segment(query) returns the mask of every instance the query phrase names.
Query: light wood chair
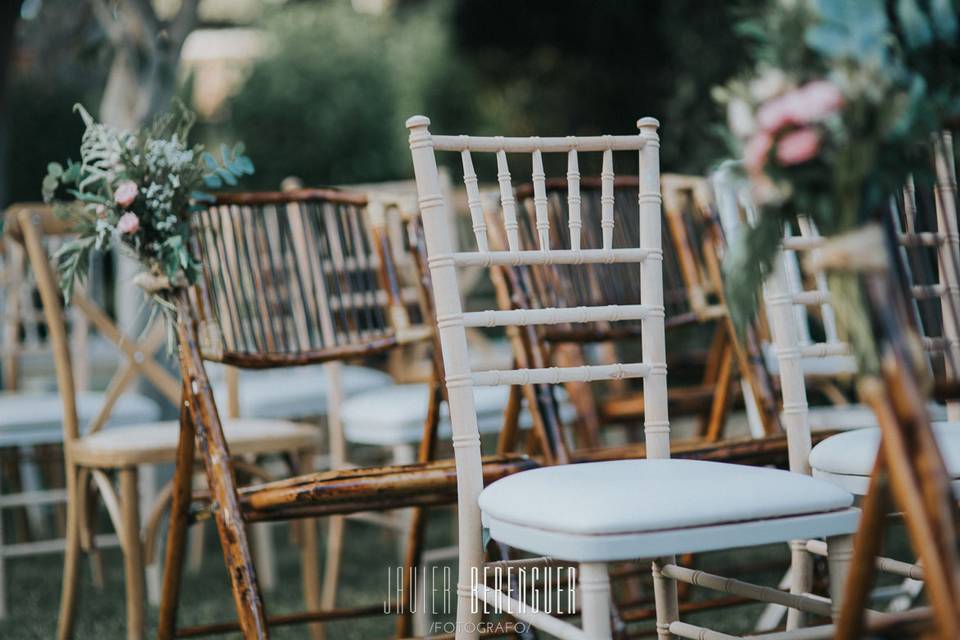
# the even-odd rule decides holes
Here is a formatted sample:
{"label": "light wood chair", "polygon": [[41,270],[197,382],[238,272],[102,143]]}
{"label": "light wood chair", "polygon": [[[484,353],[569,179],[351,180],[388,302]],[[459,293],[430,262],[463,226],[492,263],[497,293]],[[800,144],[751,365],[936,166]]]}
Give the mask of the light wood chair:
{"label": "light wood chair", "polygon": [[[69,337],[60,295],[44,239],[71,234],[69,228],[47,208],[14,207],[6,218],[7,233],[24,246],[37,282],[55,361],[62,417],[67,501],[67,531],[58,638],[71,638],[77,597],[79,560],[82,552],[96,552],[90,519],[94,506],[92,490],[96,488],[106,508],[123,551],[126,580],[127,638],[144,637],[144,565],[153,563],[156,529],[169,498],[169,487],[161,492],[146,518],[142,518],[138,489],[138,469],[143,466],[174,462],[179,430],[177,421],[144,423],[121,426],[107,426],[111,411],[125,390],[142,375],[170,399],[177,402],[181,385],[152,355],[163,341],[164,329],[158,326],[143,342],[124,335],[80,289],[71,300],[97,329],[114,343],[122,355],[120,365],[107,390],[104,402],[87,427],[81,429],[79,403],[74,380]],[[302,453],[317,447],[317,431],[310,427],[279,421],[244,420],[232,422],[226,431],[235,449],[245,454]],[[111,475],[119,482],[118,494]]]}
{"label": "light wood chair", "polygon": [[[6,559],[64,552],[64,511],[67,495],[63,487],[62,447],[64,434],[62,405],[56,391],[54,356],[38,296],[37,284],[21,246],[4,236],[2,254],[4,283],[0,301],[3,307],[3,391],[0,395],[0,448],[2,455],[0,511],[12,512],[13,532],[6,525],[11,521],[0,517],[0,618],[5,617],[7,610]],[[117,348],[94,327],[79,308],[71,308],[68,320],[72,355],[76,364],[77,408],[81,422],[88,423],[99,413],[109,399],[114,404],[106,424],[113,427],[157,420],[160,415],[160,406],[150,398],[128,390],[119,396],[94,390],[95,381],[111,374],[118,364]],[[102,535],[97,538],[101,547],[117,545],[116,536]],[[158,337],[155,333],[147,339],[149,349],[156,350]],[[95,576],[100,577],[99,566],[95,564]],[[33,205],[43,211],[46,205]],[[48,518],[52,507],[54,519]]]}
{"label": "light wood chair", "polygon": [[[393,259],[383,243],[372,241],[362,220],[369,201],[364,195],[320,188],[285,192],[227,195],[192,218],[196,255],[204,267],[197,287],[166,292],[176,309],[182,373],[186,383],[167,547],[158,638],[239,630],[244,638],[267,638],[273,622],[322,622],[365,615],[383,615],[383,604],[345,609],[314,608],[306,612],[267,618],[245,531],[247,522],[302,520],[367,512],[448,504],[456,499],[453,462],[433,459],[440,392],[436,382],[416,464],[332,470],[239,489],[229,463],[231,456],[203,362],[213,361],[240,368],[266,369],[326,363],[335,367],[342,362],[377,356],[433,333],[407,324],[398,304]],[[217,523],[238,620],[178,630],[176,620],[185,536],[189,522],[209,517]],[[487,461],[484,470],[489,481],[535,464],[521,456],[497,456]],[[209,496],[192,499],[190,485],[195,446],[208,476]]]}
{"label": "light wood chair", "polygon": [[[607,562],[652,557],[659,637],[716,638],[731,637],[677,620],[676,580],[739,594],[766,598],[826,616],[841,603],[835,588],[833,602],[766,589],[688,570],[674,563],[675,554],[776,542],[796,537],[827,537],[833,553],[832,582],[837,587],[846,575],[844,556],[858,517],[850,495],[810,476],[771,469],[689,460],[670,460],[664,333],[658,122],[650,117],[639,121],[640,135],[550,138],[516,138],[431,135],[427,117],[413,116],[407,123],[428,251],[447,388],[453,421],[459,509],[458,639],[475,638],[481,617],[478,601],[493,607],[509,602],[514,616],[563,639],[612,638]],[[472,387],[617,379],[644,378],[646,459],[556,466],[514,474],[483,489],[480,445]],[[642,263],[640,299],[633,304],[464,312],[455,272],[465,266],[619,263]],[[470,369],[467,326],[531,326],[575,322],[642,320],[643,361],[592,366],[476,371]],[[579,564],[579,627],[538,610],[471,577],[484,573],[482,527],[494,541],[532,553]],[[460,152],[466,166],[475,152],[496,153],[507,251],[490,251],[481,209],[472,210],[477,250],[453,252],[435,156],[437,151]],[[604,154],[604,187],[613,190],[613,151],[640,153],[640,247],[613,247],[615,219],[611,200],[601,213],[601,246],[582,247],[576,203],[579,187],[578,155],[591,152]],[[567,154],[571,202],[571,250],[551,249],[542,154]],[[537,206],[537,246],[521,247],[506,153],[531,155]],[[830,637],[830,627],[821,627],[813,637]],[[470,194],[476,183],[467,178],[468,198]]]}

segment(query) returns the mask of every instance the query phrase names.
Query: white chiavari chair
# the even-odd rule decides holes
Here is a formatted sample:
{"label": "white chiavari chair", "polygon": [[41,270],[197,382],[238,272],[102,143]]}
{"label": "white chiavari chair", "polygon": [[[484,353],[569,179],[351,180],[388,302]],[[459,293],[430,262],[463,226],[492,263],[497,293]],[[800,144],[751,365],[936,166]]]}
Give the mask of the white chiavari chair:
{"label": "white chiavari chair", "polygon": [[[509,606],[511,615],[567,640],[611,638],[608,562],[639,558],[651,558],[660,640],[674,636],[715,640],[735,637],[679,621],[676,581],[783,604],[828,617],[839,605],[838,590],[845,576],[850,537],[859,518],[848,493],[809,476],[780,470],[700,461],[670,459],[661,267],[661,222],[658,121],[649,117],[639,121],[640,135],[542,138],[475,137],[431,135],[428,118],[416,115],[407,121],[429,259],[451,416],[458,486],[459,544],[457,639],[478,638],[481,604]],[[480,441],[472,392],[475,386],[598,381],[642,377],[647,406],[644,419],[648,459],[563,465],[524,472],[482,488]],[[614,263],[637,262],[643,264],[638,304],[585,307],[464,312],[456,269],[469,266]],[[521,326],[577,322],[642,320],[642,362],[564,368],[473,371],[470,367],[467,327]],[[831,556],[833,601],[766,588],[687,569],[674,563],[678,554],[822,537],[838,551]],[[496,542],[533,554],[579,564],[578,627],[471,578],[484,572],[481,528]],[[467,175],[474,153],[496,153],[507,251],[489,251],[482,209],[471,206],[477,249],[455,252],[450,245],[445,211],[448,206],[439,188],[437,151],[460,153]],[[577,204],[580,154],[601,153],[605,191],[613,192],[613,152],[630,151],[639,156],[640,247],[613,247],[613,198],[604,198],[601,247],[582,247]],[[551,250],[544,196],[543,153],[564,153],[568,159],[571,250]],[[521,248],[507,154],[532,155],[539,246]],[[807,638],[830,637],[830,626],[804,630]],[[475,182],[466,179],[468,199],[480,203]]]}
{"label": "white chiavari chair", "polygon": [[[903,189],[902,200],[891,202],[891,221],[898,236],[901,260],[913,302],[916,323],[922,335],[924,349],[931,357],[928,365],[932,374],[950,380],[956,380],[960,354],[957,315],[960,310],[960,240],[957,229],[956,176],[950,134],[942,134],[934,143],[935,186],[920,195],[912,181]],[[814,475],[833,482],[857,495],[865,495],[879,442],[879,431],[874,428],[842,433],[824,440],[813,449],[810,459]],[[955,401],[947,403],[946,412],[949,421],[935,422],[933,426],[955,491],[960,497],[960,423],[957,419],[960,407]]]}
{"label": "white chiavari chair", "polygon": [[[833,367],[807,366],[811,358],[850,358],[850,347],[840,339],[824,272],[815,270],[808,279],[815,283],[814,291],[802,291],[801,254],[808,254],[813,261],[824,242],[809,219],[799,218],[800,236],[793,236],[787,231],[783,248],[764,287],[764,302],[772,331],[783,398],[783,426],[800,445],[791,450],[790,469],[834,483],[857,496],[866,495],[881,436],[877,426],[865,426],[859,411],[846,414],[849,421],[836,420],[831,426],[845,432],[828,437],[810,449],[810,432],[819,426],[810,418],[815,411],[807,402],[808,378]],[[926,351],[943,353],[942,371],[948,378],[954,371],[953,349],[956,335],[957,285],[958,245],[949,238],[956,238],[955,183],[947,169],[953,162],[944,158],[945,146],[936,151],[936,212],[923,230],[918,226],[915,188],[912,181],[904,188],[902,200],[891,205],[891,223],[895,225],[913,302]],[[740,223],[741,210],[748,221],[756,215],[745,181],[734,176],[736,169],[729,164],[716,174],[714,184],[725,228],[729,234]],[[806,593],[813,584],[811,556],[827,553],[820,541],[796,540],[791,541],[792,555],[790,585],[792,593]],[[917,565],[888,558],[878,558],[878,569],[903,577],[902,593],[891,608],[904,609],[922,588],[922,571]],[[942,422],[934,424],[934,431],[956,490],[960,493],[960,425]],[[807,305],[818,305],[823,323],[824,341],[811,340],[806,309]],[[930,336],[930,314],[921,314],[920,306],[934,300],[942,336]],[[911,249],[935,249],[936,277],[932,277],[930,253],[926,253],[918,262],[909,260]],[[778,621],[778,615],[766,613],[760,626],[766,627]],[[942,406],[930,404],[931,415],[942,417],[947,413]],[[798,624],[795,615],[788,617],[788,629]]]}

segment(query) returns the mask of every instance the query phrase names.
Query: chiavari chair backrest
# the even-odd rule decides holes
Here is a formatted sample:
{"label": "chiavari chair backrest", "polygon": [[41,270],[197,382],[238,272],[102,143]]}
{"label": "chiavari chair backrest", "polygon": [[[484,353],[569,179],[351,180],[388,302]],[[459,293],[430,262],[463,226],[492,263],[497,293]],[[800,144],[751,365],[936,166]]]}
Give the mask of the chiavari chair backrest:
{"label": "chiavari chair backrest", "polygon": [[[114,322],[103,308],[90,298],[84,286],[75,286],[70,301],[71,314],[66,312],[51,256],[51,248],[59,246],[74,234],[65,221],[57,217],[50,207],[33,205],[12,205],[5,215],[7,236],[21,246],[28,260],[31,274],[43,312],[43,331],[49,343],[55,366],[58,390],[63,406],[63,423],[65,440],[70,441],[82,434],[93,434],[106,425],[121,395],[140,377],[146,378],[170,403],[179,403],[181,384],[157,359],[156,354],[163,345],[166,334],[161,323],[153,324],[139,340],[125,334]],[[107,385],[102,404],[84,428],[80,425],[77,410],[77,392],[85,390],[76,383],[84,374],[75,367],[72,348],[76,343],[72,333],[79,328],[86,335],[88,329],[93,329],[116,348],[120,355],[115,372]]]}
{"label": "chiavari chair backrest", "polygon": [[[482,549],[477,499],[482,488],[481,450],[473,386],[547,384],[631,378],[644,378],[646,452],[650,458],[664,458],[670,455],[664,328],[658,122],[648,117],[638,121],[639,135],[542,138],[479,137],[431,135],[427,117],[415,116],[407,121],[434,296],[452,426],[457,473],[460,535],[460,581],[464,584],[471,569],[480,565]],[[473,266],[591,265],[595,264],[642,263],[639,301],[628,304],[464,312],[456,269]],[[642,320],[642,358],[640,362],[585,366],[472,371],[467,338],[467,327],[529,326]],[[459,152],[476,244],[473,250],[454,251],[450,241],[446,201],[441,193],[436,152]],[[633,247],[615,247],[614,154],[615,150],[639,153],[639,244]],[[506,250],[491,250],[473,154],[495,153]],[[543,156],[549,153],[563,154],[567,157],[568,244],[553,246]],[[600,232],[598,245],[587,244],[582,211],[579,164],[580,154],[602,153]],[[532,246],[523,245],[508,161],[508,154],[529,157],[534,188],[534,224],[537,239]]]}
{"label": "chiavari chair backrest", "polygon": [[384,202],[369,200],[364,194],[324,189],[308,189],[280,192],[222,195],[209,207],[193,215],[192,222],[196,255],[202,266],[195,304],[203,358],[245,368],[265,368],[310,364],[375,354],[428,336],[430,331],[412,322],[399,283],[392,245],[384,226]]}
{"label": "chiavari chair backrest", "polygon": [[[911,296],[914,321],[923,341],[923,346],[929,357],[928,369],[935,377],[956,382],[960,368],[960,247],[960,236],[958,232],[956,170],[951,133],[943,132],[933,137],[933,183],[918,184],[914,179],[909,180],[899,198],[891,198],[890,219],[899,250],[901,273]],[[960,420],[960,402],[947,402],[948,420]]]}
{"label": "chiavari chair backrest", "polygon": [[[782,404],[781,424],[787,436],[790,471],[809,474],[811,441],[804,358],[844,357],[839,369],[846,369],[849,347],[828,330],[825,341],[813,341],[807,325],[808,320],[807,307],[828,307],[829,313],[824,316],[834,320],[825,279],[814,276],[812,289],[804,288],[805,279],[800,270],[802,261],[794,254],[803,251],[814,251],[824,242],[813,226],[805,222],[800,227],[801,235],[785,232],[784,242],[774,261],[773,269],[763,286],[763,302],[778,363]],[[758,212],[750,196],[748,183],[738,175],[733,163],[727,163],[714,174],[713,180],[718,215],[727,238],[732,238],[741,225],[752,224],[756,219]]]}

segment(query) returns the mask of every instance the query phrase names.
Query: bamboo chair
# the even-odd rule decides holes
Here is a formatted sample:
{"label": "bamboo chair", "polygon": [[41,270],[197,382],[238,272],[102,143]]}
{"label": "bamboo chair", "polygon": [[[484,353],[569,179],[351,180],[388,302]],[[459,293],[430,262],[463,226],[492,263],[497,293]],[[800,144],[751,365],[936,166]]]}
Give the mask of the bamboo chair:
{"label": "bamboo chair", "polygon": [[[267,618],[243,525],[248,522],[293,520],[450,503],[456,499],[455,474],[452,461],[429,461],[435,436],[435,418],[425,423],[420,462],[408,465],[334,470],[238,489],[204,362],[213,361],[241,368],[263,369],[345,361],[384,354],[424,335],[418,327],[402,325],[392,259],[383,242],[371,242],[361,217],[369,202],[364,195],[321,189],[227,196],[193,218],[196,255],[203,265],[200,281],[193,290],[173,289],[166,294],[177,311],[177,329],[185,388],[167,548],[158,638],[239,630],[245,638],[268,638],[271,625],[325,621],[383,613],[383,603],[359,608],[317,610]],[[238,616],[238,620],[178,630],[176,616],[186,528],[190,522],[209,517],[216,520]],[[521,456],[501,456],[489,459],[484,469],[488,482],[534,464]],[[209,496],[192,499],[189,486],[195,447],[208,475]],[[431,395],[431,414],[436,414],[440,397]]]}
{"label": "bamboo chair", "polygon": [[[670,460],[661,268],[658,122],[650,117],[639,121],[640,135],[551,138],[494,138],[431,135],[427,117],[413,116],[407,122],[431,271],[447,389],[453,418],[459,513],[458,639],[475,638],[480,617],[478,601],[497,608],[497,603],[511,603],[513,616],[562,638],[611,638],[609,581],[606,562],[652,557],[659,637],[722,638],[731,637],[677,620],[676,580],[687,581],[736,594],[759,596],[829,616],[831,604],[819,599],[782,593],[684,569],[673,562],[676,554],[783,541],[806,532],[812,537],[829,536],[828,545],[846,550],[858,516],[849,495],[809,476],[776,470],[691,460]],[[647,459],[554,466],[512,475],[482,490],[480,446],[472,397],[473,386],[582,382],[643,377]],[[591,307],[463,312],[456,277],[456,268],[473,265],[592,264],[641,262],[640,304]],[[572,322],[612,322],[642,319],[643,360],[636,363],[573,367],[525,368],[507,371],[470,371],[467,326],[532,326]],[[518,602],[515,597],[470,580],[484,568],[480,520],[493,540],[524,551],[579,563],[580,627]],[[496,153],[508,251],[489,251],[482,209],[471,207],[477,250],[452,252],[449,242],[445,201],[440,191],[435,151],[460,152],[465,167],[472,167],[472,152]],[[613,248],[614,207],[603,208],[601,247],[582,248],[575,197],[579,190],[578,154],[603,152],[606,188],[613,188],[612,158],[614,150],[640,153],[640,247]],[[542,153],[566,153],[573,205],[570,217],[571,250],[551,249]],[[532,155],[537,212],[537,247],[521,247],[506,152]],[[847,570],[842,552],[832,555],[834,584],[840,584]],[[469,200],[479,202],[473,171],[464,171]],[[637,483],[656,483],[657,492],[636,491]],[[827,628],[806,637],[830,637]],[[835,593],[833,608],[841,604]]]}
{"label": "bamboo chair", "polygon": [[[112,341],[124,357],[107,390],[103,405],[84,430],[80,425],[79,398],[75,388],[67,328],[58,287],[45,243],[46,238],[69,235],[69,229],[47,209],[13,208],[6,218],[7,233],[25,248],[39,290],[54,357],[63,416],[63,433],[67,503],[67,531],[58,638],[71,638],[77,597],[80,552],[97,553],[90,520],[94,507],[92,490],[99,492],[111,520],[123,552],[126,580],[127,638],[144,637],[144,567],[153,564],[156,531],[170,495],[169,488],[162,490],[145,518],[142,531],[138,488],[138,470],[143,466],[173,462],[179,433],[176,421],[144,423],[104,428],[121,394],[141,375],[172,401],[178,401],[180,384],[152,355],[163,341],[164,330],[160,326],[141,342],[124,335],[82,291],[75,292],[72,303],[81,310],[91,324]],[[301,453],[316,447],[316,430],[284,421],[234,421],[225,429],[235,448],[244,454]],[[118,477],[119,495],[110,476]]]}

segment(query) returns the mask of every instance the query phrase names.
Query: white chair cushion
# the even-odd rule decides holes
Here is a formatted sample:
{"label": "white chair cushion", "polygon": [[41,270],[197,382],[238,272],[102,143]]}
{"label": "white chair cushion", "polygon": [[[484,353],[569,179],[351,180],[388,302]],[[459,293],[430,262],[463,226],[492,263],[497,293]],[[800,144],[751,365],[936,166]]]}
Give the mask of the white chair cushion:
{"label": "white chair cushion", "polygon": [[859,511],[850,508],[854,499],[848,492],[812,477],[775,469],[702,461],[673,459],[669,460],[627,460],[546,467],[509,476],[488,486],[478,498],[484,523],[493,539],[532,552],[572,560],[613,560],[695,552],[854,532]]}
{"label": "white chair cushion", "polygon": [[[870,408],[861,404],[828,406],[824,405],[809,407],[808,419],[811,430],[815,431],[834,430],[855,430],[877,427],[876,417]],[[946,420],[946,412],[945,405],[930,403],[928,407],[932,420]]]}
{"label": "white chair cushion", "polygon": [[[869,428],[837,434],[820,442],[812,449],[809,460],[815,476],[832,482],[857,495],[865,495],[869,484],[869,479],[878,451],[881,431],[877,428]],[[953,482],[955,494],[960,490],[960,423],[939,422],[932,425],[948,473]]]}
{"label": "white chair cushion", "polygon": [[[384,446],[418,443],[422,439],[424,422],[427,416],[429,385],[423,384],[397,385],[354,395],[343,403],[341,419],[346,439],[354,443]],[[502,427],[504,410],[508,402],[509,386],[473,387],[480,434],[497,433]],[[438,433],[440,437],[450,437],[451,431],[448,408],[445,402],[441,407],[441,413]],[[575,419],[575,410],[566,400],[561,390],[557,390],[562,420],[567,421]],[[532,423],[531,415],[525,409],[520,413],[519,427],[528,429]]]}
{"label": "white chair cushion", "polygon": [[[63,402],[57,393],[0,393],[0,446],[22,446],[57,443],[63,441]],[[156,421],[160,416],[160,409],[156,402],[145,396],[134,393],[124,393],[118,398],[105,428]],[[80,428],[84,429],[97,414],[104,401],[105,394],[101,392],[82,392],[77,395],[77,409]]]}
{"label": "white chair cushion", "polygon": [[[327,375],[322,364],[301,367],[281,368],[261,371],[245,370],[240,372],[239,391],[240,416],[245,417],[272,418],[300,418],[326,415],[327,409]],[[347,397],[360,392],[391,385],[393,381],[388,374],[372,368],[356,366],[341,366],[342,393]],[[221,411],[225,413],[227,405],[227,390],[225,382],[215,382],[214,389],[216,400]],[[214,372],[211,377],[223,377]]]}

